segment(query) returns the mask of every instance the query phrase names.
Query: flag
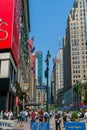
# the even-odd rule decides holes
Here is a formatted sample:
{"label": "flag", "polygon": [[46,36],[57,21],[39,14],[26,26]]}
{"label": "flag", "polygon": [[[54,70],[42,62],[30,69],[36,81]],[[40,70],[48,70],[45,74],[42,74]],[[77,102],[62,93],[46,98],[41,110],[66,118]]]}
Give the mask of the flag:
{"label": "flag", "polygon": [[35,49],[35,46],[33,46],[31,52],[32,53],[34,53]]}
{"label": "flag", "polygon": [[34,59],[33,55],[30,55],[30,60],[31,68],[34,69],[34,63],[35,59]]}
{"label": "flag", "polygon": [[28,47],[30,51],[33,49],[34,36],[32,38],[28,40]]}
{"label": "flag", "polygon": [[30,39],[28,42],[28,47],[31,52],[33,45],[33,41]]}
{"label": "flag", "polygon": [[36,57],[36,52],[35,52],[33,53],[32,54],[32,55],[35,61]]}

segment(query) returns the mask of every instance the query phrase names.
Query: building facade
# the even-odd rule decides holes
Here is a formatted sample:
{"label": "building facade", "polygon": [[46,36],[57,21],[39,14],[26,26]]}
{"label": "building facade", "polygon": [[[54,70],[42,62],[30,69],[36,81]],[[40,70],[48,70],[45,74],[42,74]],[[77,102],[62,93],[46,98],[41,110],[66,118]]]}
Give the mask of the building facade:
{"label": "building facade", "polygon": [[64,50],[64,86],[65,90],[66,90],[70,88],[75,84],[79,82],[80,82],[87,77],[87,46],[87,0],[75,0],[72,8],[68,17],[67,22],[66,35],[63,40]]}
{"label": "building facade", "polygon": [[[59,90],[61,90],[64,86],[63,87],[64,82],[63,78],[64,80],[63,73],[63,48],[60,48],[58,51],[56,58],[54,58],[53,63],[53,69],[51,79],[51,87],[52,93],[51,91],[52,98],[51,96],[52,100],[54,100],[55,103],[58,104],[56,103],[60,101],[58,101],[59,99]],[[54,88],[54,92],[53,90]]]}
{"label": "building facade", "polygon": [[[0,105],[0,109],[7,110],[14,110],[16,106],[15,101],[16,103],[16,96],[20,94],[17,93],[22,89],[18,88],[23,84],[20,83],[24,83],[25,79],[28,77],[24,78],[25,72],[25,66],[28,61],[28,59],[26,56],[28,56],[28,53],[24,53],[27,51],[23,51],[24,47],[26,48],[28,36],[29,30],[29,22],[28,17],[29,19],[29,14],[28,9],[29,9],[28,5],[28,0],[21,0],[23,1],[17,0],[7,0],[6,2],[2,1],[2,3],[0,0],[0,26],[6,25],[5,26],[6,30],[4,30],[4,31],[6,35],[5,36],[2,32],[0,35]],[[25,28],[26,22],[27,20],[27,25]],[[23,55],[25,54],[25,55],[25,57],[21,56]],[[24,20],[24,25],[23,23]],[[25,65],[24,63],[25,60]],[[20,71],[23,70],[24,70],[24,71]],[[25,44],[26,41],[26,45]],[[3,7],[5,8],[2,8]],[[2,31],[3,33],[3,30]]]}
{"label": "building facade", "polygon": [[43,74],[43,58],[42,51],[36,51],[36,56],[38,60],[38,81],[40,85],[42,85],[42,81],[43,77],[42,78]]}

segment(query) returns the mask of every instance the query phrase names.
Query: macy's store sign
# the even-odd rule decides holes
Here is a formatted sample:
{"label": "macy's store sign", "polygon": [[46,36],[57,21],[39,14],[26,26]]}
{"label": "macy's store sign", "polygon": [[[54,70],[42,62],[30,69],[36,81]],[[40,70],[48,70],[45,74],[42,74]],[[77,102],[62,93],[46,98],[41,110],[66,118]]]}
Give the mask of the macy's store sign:
{"label": "macy's store sign", "polygon": [[4,22],[0,17],[0,42],[1,42],[7,39],[8,37],[8,31],[6,29],[8,25],[6,22]]}

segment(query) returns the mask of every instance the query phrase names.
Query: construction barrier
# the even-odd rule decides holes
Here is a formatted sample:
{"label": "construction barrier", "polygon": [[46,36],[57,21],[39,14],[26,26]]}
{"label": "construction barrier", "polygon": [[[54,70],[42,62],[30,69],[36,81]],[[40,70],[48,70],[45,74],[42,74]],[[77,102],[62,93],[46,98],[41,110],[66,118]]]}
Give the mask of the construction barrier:
{"label": "construction barrier", "polygon": [[66,122],[65,125],[65,130],[86,130],[85,123],[86,122]]}
{"label": "construction barrier", "polygon": [[15,121],[13,120],[0,120],[0,129],[7,129],[5,130],[9,129],[13,129],[13,127],[15,123]]}
{"label": "construction barrier", "polygon": [[30,125],[30,130],[50,130],[50,126],[49,122],[31,122]]}

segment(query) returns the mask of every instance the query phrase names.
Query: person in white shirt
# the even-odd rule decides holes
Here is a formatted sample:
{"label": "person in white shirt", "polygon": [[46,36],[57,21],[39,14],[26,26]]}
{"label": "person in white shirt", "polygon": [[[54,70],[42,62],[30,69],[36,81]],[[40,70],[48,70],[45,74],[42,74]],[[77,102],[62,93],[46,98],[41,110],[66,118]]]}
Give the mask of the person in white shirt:
{"label": "person in white shirt", "polygon": [[87,124],[87,108],[85,111],[84,118],[86,121]]}
{"label": "person in white shirt", "polygon": [[48,122],[49,118],[49,116],[48,112],[44,112],[44,122]]}
{"label": "person in white shirt", "polygon": [[13,118],[13,112],[10,110],[8,114],[9,121],[10,120],[14,119]]}
{"label": "person in white shirt", "polygon": [[26,123],[28,119],[27,120],[28,116],[28,112],[26,110],[25,113],[25,117]]}

